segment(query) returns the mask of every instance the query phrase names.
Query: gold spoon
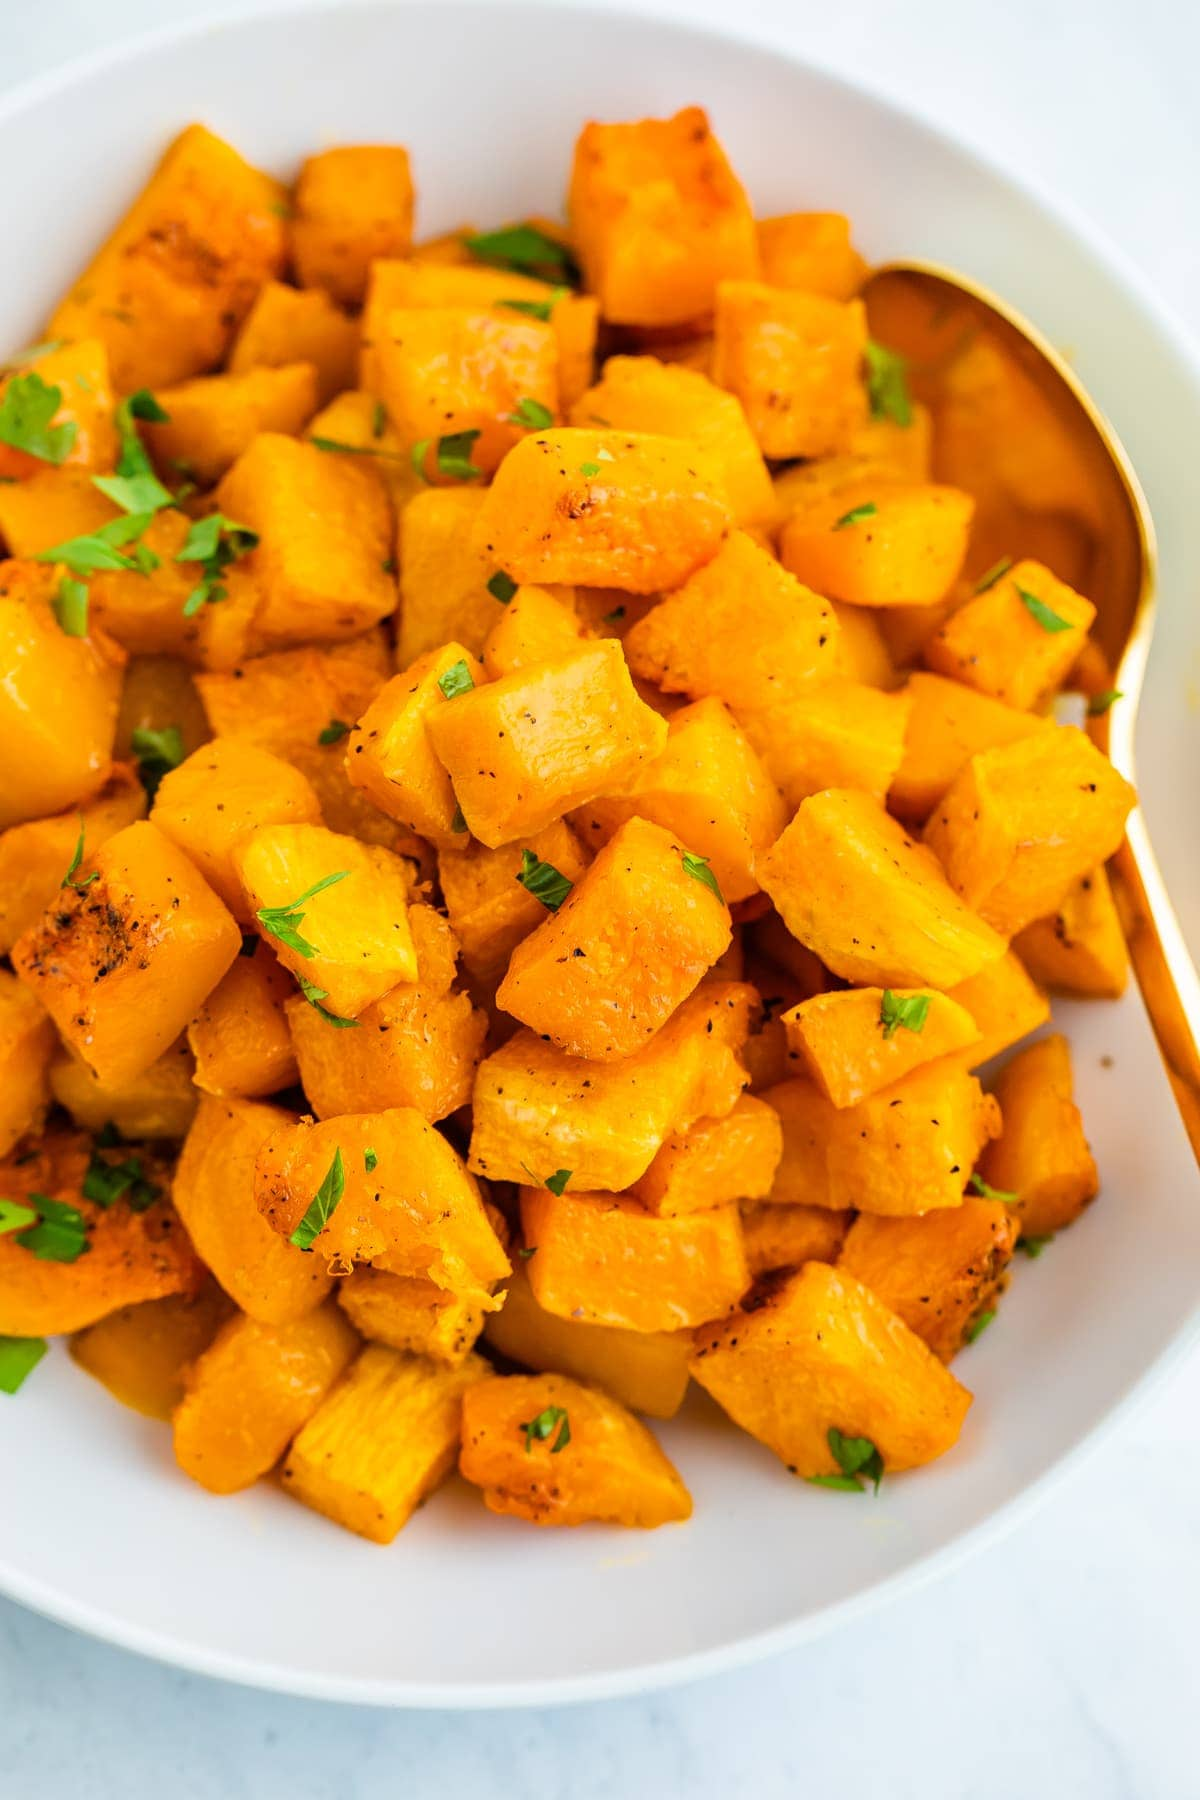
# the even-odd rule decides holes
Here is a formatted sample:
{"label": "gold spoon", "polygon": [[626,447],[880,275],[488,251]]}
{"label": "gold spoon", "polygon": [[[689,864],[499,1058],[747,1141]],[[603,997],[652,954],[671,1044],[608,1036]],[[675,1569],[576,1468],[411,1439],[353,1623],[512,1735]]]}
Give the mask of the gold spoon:
{"label": "gold spoon", "polygon": [[[1115,688],[1121,697],[1088,717],[1088,729],[1122,774],[1133,782],[1135,724],[1155,613],[1156,545],[1149,507],[1121,442],[1063,358],[1029,322],[991,293],[946,269],[923,263],[890,263],[873,272],[863,291],[873,339],[907,357],[912,394],[935,415],[935,476],[974,493],[977,509],[969,578],[975,579],[1002,556],[1039,558],[1091,600],[1097,607],[1093,651],[1081,660],[1077,683],[1094,703]],[[1131,960],[1194,1153],[1200,1162],[1200,984],[1153,852],[1140,806],[1128,820],[1127,838],[1109,868]]]}

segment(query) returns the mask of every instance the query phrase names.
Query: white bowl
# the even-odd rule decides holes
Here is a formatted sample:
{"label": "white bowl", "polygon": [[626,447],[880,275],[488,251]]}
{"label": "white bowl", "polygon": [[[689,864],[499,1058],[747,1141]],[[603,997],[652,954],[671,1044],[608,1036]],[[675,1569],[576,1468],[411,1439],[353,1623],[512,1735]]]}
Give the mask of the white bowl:
{"label": "white bowl", "polygon": [[[238,1499],[213,1500],[174,1469],[167,1430],[121,1409],[57,1350],[15,1400],[0,1400],[0,1588],[38,1610],[125,1646],[212,1674],[316,1696],[412,1706],[487,1706],[613,1695],[685,1678],[814,1634],[952,1562],[1011,1523],[1195,1331],[1200,1290],[1200,1187],[1140,1003],[1133,995],[1117,1006],[1063,1008],[1105,1192],[1087,1217],[1035,1264],[1022,1257],[993,1329],[955,1367],[977,1396],[960,1446],[940,1463],[857,1499],[804,1486],[700,1397],[660,1434],[695,1492],[694,1521],[643,1536],[596,1529],[545,1533],[487,1514],[473,1490],[451,1483],[385,1551],[339,1531],[265,1484]],[[332,5],[163,36],[39,82],[0,106],[0,165],[20,176],[8,182],[0,349],[38,337],[47,309],[183,122],[201,117],[256,160],[285,174],[312,147],[343,140],[401,140],[414,150],[421,232],[559,208],[575,134],[585,117],[628,118],[704,102],[761,211],[820,205],[849,211],[868,254],[930,256],[1004,291],[1072,354],[1083,377],[1117,422],[1149,493],[1161,536],[1164,603],[1138,742],[1149,820],[1195,947],[1200,935],[1200,835],[1180,773],[1200,768],[1200,727],[1185,686],[1200,645],[1200,614],[1183,600],[1200,573],[1200,521],[1192,472],[1200,428],[1200,374],[1190,352],[1150,297],[1077,225],[894,106],[785,59],[707,33],[605,12],[435,2],[408,6]]]}

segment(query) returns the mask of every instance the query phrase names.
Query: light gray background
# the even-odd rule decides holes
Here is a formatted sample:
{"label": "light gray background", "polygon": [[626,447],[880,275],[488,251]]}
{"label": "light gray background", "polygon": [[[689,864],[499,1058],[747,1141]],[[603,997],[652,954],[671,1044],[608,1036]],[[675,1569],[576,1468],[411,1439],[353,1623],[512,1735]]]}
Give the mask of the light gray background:
{"label": "light gray background", "polygon": [[[695,1800],[850,1795],[867,1800],[1192,1800],[1200,1791],[1193,1741],[1200,1677],[1193,1619],[1200,1608],[1200,1355],[1084,1466],[1029,1524],[955,1575],[814,1646],[720,1679],[646,1699],[509,1715],[392,1714],[274,1698],[166,1670],[76,1636],[0,1601],[0,1800],[584,1800]],[[1063,194],[1119,243],[1200,337],[1200,131],[1196,95],[1200,13],[1192,0],[742,0],[658,0],[656,11],[725,23],[903,97],[1011,168]],[[163,23],[163,0],[0,0],[0,85],[8,87],[71,56]],[[232,0],[173,0],[172,19],[226,16]],[[80,1529],[86,1529],[86,1471],[80,1471]]]}

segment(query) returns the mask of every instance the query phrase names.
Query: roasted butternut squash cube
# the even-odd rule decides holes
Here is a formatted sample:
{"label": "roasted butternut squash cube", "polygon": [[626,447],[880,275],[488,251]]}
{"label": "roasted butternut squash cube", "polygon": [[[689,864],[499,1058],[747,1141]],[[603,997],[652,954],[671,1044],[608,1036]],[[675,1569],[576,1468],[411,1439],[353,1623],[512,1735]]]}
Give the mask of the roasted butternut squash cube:
{"label": "roasted butternut squash cube", "polygon": [[991,927],[964,906],[933,855],[909,837],[870,794],[848,789],[832,789],[804,801],[790,825],[759,864],[759,877],[792,935],[846,981],[884,986],[948,988],[976,973],[1003,952],[1003,941]]}
{"label": "roasted butternut squash cube", "polygon": [[953,887],[997,931],[1008,937],[1055,910],[1076,880],[1112,855],[1122,842],[1126,817],[1136,801],[1134,790],[1083,732],[1073,727],[1059,727],[974,756],[944,795],[924,830],[925,841],[939,858]]}
{"label": "roasted butternut squash cube", "polygon": [[302,1426],[312,1416],[355,1356],[360,1341],[343,1312],[331,1301],[284,1324],[269,1324],[240,1313],[222,1325],[208,1348],[192,1364],[185,1378],[185,1393],[173,1416],[174,1452],[180,1468],[212,1494],[229,1494],[246,1488],[275,1465]]}
{"label": "roasted butternut squash cube", "polygon": [[525,848],[541,863],[552,865],[568,882],[577,883],[587,867],[587,858],[573,830],[560,819],[525,840],[493,849],[470,839],[461,849],[439,851],[438,872],[444,903],[466,967],[479,979],[489,979],[507,964],[516,946],[545,919],[545,906],[519,881]]}
{"label": "roasted butternut squash cube", "polygon": [[1129,954],[1107,874],[1102,864],[1074,881],[1054,913],[1034,922],[1019,933],[1014,946],[1032,978],[1053,990],[1086,997],[1119,998],[1128,981]]}
{"label": "roasted butternut squash cube", "polygon": [[234,861],[236,850],[253,830],[265,825],[319,824],[321,816],[318,798],[303,773],[278,757],[238,738],[214,738],[162,778],[151,811],[151,822],[186,854],[239,921],[249,923],[252,916]]}
{"label": "roasted butternut squash cube", "polygon": [[706,865],[659,826],[634,817],[621,826],[568,895],[513,952],[508,971],[497,992],[497,1004],[571,1055],[606,1062],[625,1058],[647,1043],[730,945],[730,915]]}
{"label": "roasted butternut squash cube", "polygon": [[198,1095],[193,1084],[194,1062],[185,1036],[180,1038],[144,1071],[126,1081],[102,1082],[77,1053],[61,1045],[49,1068],[52,1095],[80,1127],[98,1134],[110,1126],[126,1140],[184,1139],[196,1110]]}
{"label": "roasted butternut squash cube", "polygon": [[977,1079],[950,1059],[920,1067],[854,1105],[836,1108],[814,1084],[800,1077],[766,1090],[760,1097],[781,1116],[784,1149],[770,1197],[775,1203],[908,1216],[960,1205],[979,1154],[1000,1129],[1000,1111],[994,1098],[984,1094]]}
{"label": "roasted butternut squash cube", "polygon": [[959,576],[966,553],[974,506],[971,496],[959,489],[931,484],[903,484],[868,478],[825,494],[815,489],[810,499],[790,515],[780,534],[780,560],[802,581],[839,600],[863,606],[932,605],[942,600]]}
{"label": "roasted butternut squash cube", "polygon": [[283,1004],[295,991],[294,981],[262,940],[250,938],[251,953],[238,955],[221,981],[206,998],[187,1029],[187,1039],[195,1060],[194,1083],[200,1091],[218,1096],[251,1099],[278,1092],[298,1082],[299,1074]]}
{"label": "roasted butternut squash cube", "polygon": [[924,657],[932,669],[1019,710],[1032,710],[1059,687],[1079,655],[1095,615],[1095,607],[1039,562],[1022,561],[988,588],[960,605],[925,644]]}
{"label": "roasted butternut squash cube", "polygon": [[524,1029],[481,1063],[475,1086],[470,1166],[491,1179],[521,1182],[567,1170],[573,1189],[621,1193],[644,1174],[666,1137],[704,1117],[722,1117],[730,1111],[749,1079],[735,1053],[745,1041],[759,1006],[757,994],[748,984],[705,982],[647,1046],[621,1063],[604,1065],[568,1055]]}
{"label": "roasted butternut squash cube", "polygon": [[174,656],[131,657],[127,665],[118,716],[114,755],[126,763],[142,761],[140,752],[134,750],[134,734],[143,730],[161,730],[172,725],[178,730],[184,755],[190,754],[212,736],[192,672]]}
{"label": "roasted butternut squash cube", "polygon": [[202,126],[193,123],[174,140],[139,196],[50,317],[45,336],[53,340],[100,339],[107,349],[114,387],[118,393],[168,386],[220,364],[236,327],[264,282],[281,270],[285,251],[285,229],[281,215],[284,191],[279,183],[248,165],[234,149]]}
{"label": "roasted butternut squash cube", "polygon": [[871,416],[855,429],[849,455],[868,458],[880,468],[890,470],[895,479],[911,482],[929,482],[932,478],[933,422],[931,409],[914,400],[910,405],[907,423],[902,423],[889,412]]}
{"label": "roasted butternut squash cube", "polygon": [[449,1366],[459,1366],[468,1356],[481,1331],[486,1313],[477,1296],[455,1294],[425,1279],[397,1275],[367,1263],[360,1263],[339,1283],[338,1300],[363,1338]]}
{"label": "roasted butternut squash cube", "polygon": [[484,646],[483,660],[488,676],[495,679],[522,669],[560,660],[578,650],[585,633],[572,604],[561,596],[571,594],[572,590],[560,588],[553,590],[534,584],[528,584],[517,588],[489,633]]}
{"label": "roasted butternut squash cube", "polygon": [[[340,453],[355,457],[390,497],[396,515],[416,497],[428,491],[379,399],[360,389],[346,389],[310,418],[302,435],[328,453]],[[387,673],[393,666],[389,656]]]}
{"label": "roasted butternut squash cube", "polygon": [[905,693],[885,693],[853,681],[837,678],[812,686],[786,703],[775,702],[744,714],[747,733],[758,748],[790,809],[828,788],[860,789],[883,805],[902,757],[910,701]]}
{"label": "roasted butternut squash cube", "polygon": [[517,582],[606,586],[641,595],[675,587],[716,554],[732,518],[720,471],[712,458],[689,443],[667,436],[592,428],[561,428],[528,434],[506,456],[479,510],[471,545]]}
{"label": "roasted butternut squash cube", "polygon": [[1019,957],[1011,949],[951,990],[947,997],[961,1006],[971,1015],[981,1035],[961,1056],[965,1067],[977,1068],[1045,1023],[1050,1015],[1049,1001],[1045,993],[1031,977]]}
{"label": "roasted butternut squash cube", "polygon": [[116,832],[145,814],[146,791],[130,766],[116,762],[103,786],[77,809],[12,826],[0,834],[0,955],[7,955],[19,935],[31,925],[54,900],[83,831],[83,846],[76,878],[82,882],[92,870],[93,853]]}
{"label": "roasted butternut squash cube", "polygon": [[118,1401],[147,1416],[167,1423],[183,1396],[185,1375],[190,1364],[204,1351],[232,1311],[232,1304],[217,1283],[209,1280],[197,1295],[173,1295],[120,1308],[72,1336],[69,1347],[72,1360],[104,1385]]}
{"label": "roasted butternut squash cube", "polygon": [[355,387],[358,335],[356,322],[340,310],[320,288],[298,289],[273,280],[262,284],[234,342],[227,363],[227,373],[240,376],[260,368],[276,368],[304,362],[316,369],[318,402],[324,406],[342,391]]}
{"label": "roasted butternut squash cube", "polygon": [[312,638],[339,639],[361,632],[395,609],[395,584],[383,567],[390,557],[392,529],[390,505],[372,474],[353,459],[323,452],[311,445],[276,433],[262,432],[226,474],[217,493],[221,510],[258,534],[258,546],[246,560],[262,591],[255,629],[267,646],[284,646]]}
{"label": "roasted butternut squash cube", "polygon": [[844,302],[750,280],[726,280],[717,285],[712,379],[739,399],[762,453],[770,458],[819,457],[846,449],[854,431],[867,417],[867,401],[861,373],[867,338],[865,310],[859,300]]}
{"label": "roasted butternut squash cube", "polygon": [[408,920],[409,874],[405,862],[390,851],[311,825],[264,825],[250,832],[234,849],[234,864],[259,931],[284,966],[322,992],[318,997],[331,1014],[354,1018],[398,983],[417,980],[417,959]]}
{"label": "roasted butternut squash cube", "polygon": [[453,641],[425,654],[386,683],[353,728],[346,747],[346,772],[352,784],[363,791],[384,813],[441,848],[455,848],[466,827],[456,830],[457,804],[451,782],[430,741],[425,725],[433,711],[450,704],[443,682],[458,678],[450,673],[462,669],[473,687],[485,679],[480,663],[459,643]]}
{"label": "roasted butternut squash cube", "polygon": [[830,1446],[829,1432],[868,1439],[880,1454],[885,1474],[921,1465],[946,1452],[956,1442],[972,1397],[916,1334],[851,1273],[812,1261],[774,1290],[762,1305],[698,1331],[692,1373],[737,1424],[771,1448],[792,1471],[806,1478],[840,1473]]}
{"label": "roasted butternut squash cube", "polygon": [[719,469],[736,524],[745,528],[771,523],[776,509],[767,467],[738,401],[697,370],[660,361],[656,356],[615,356],[606,359],[600,380],[574,403],[569,422],[580,427],[596,426],[682,438],[706,452]]}
{"label": "roasted butternut squash cube", "polygon": [[64,890],[39,921],[22,935],[12,951],[13,968],[51,1014],[66,1044],[75,1049],[103,1083],[122,1083],[142,1073],[173,1043],[240,951],[241,935],[230,913],[184,855],[150,823],[140,821],[109,839],[93,858],[98,878],[83,890]]}
{"label": "roasted butternut squash cube", "polygon": [[488,1316],[483,1332],[487,1344],[507,1359],[535,1371],[560,1373],[605,1390],[625,1407],[660,1418],[670,1418],[680,1409],[688,1383],[688,1363],[692,1346],[689,1331],[642,1332],[560,1317],[540,1306],[531,1289],[525,1263],[520,1261],[507,1281],[503,1307]]}
{"label": "roasted butternut squash cube", "polygon": [[1006,1063],[995,1083],[995,1094],[1003,1115],[1003,1131],[997,1143],[987,1149],[980,1166],[984,1177],[993,1189],[1016,1196],[1008,1202],[1023,1237],[1043,1237],[1069,1226],[1095,1197],[1099,1188],[1099,1174],[1086,1140],[1081,1114],[1074,1101],[1070,1052],[1066,1039],[1057,1034],[1038,1040]]}
{"label": "roasted butternut squash cube", "polygon": [[957,681],[922,671],[913,671],[904,690],[910,700],[902,759],[894,775],[888,797],[889,808],[907,822],[923,822],[973,755],[1052,729],[1049,721],[1018,710]]}
{"label": "roasted butternut squash cube", "polygon": [[692,1504],[684,1483],[649,1431],[612,1396],[558,1374],[495,1377],[473,1383],[463,1396],[460,1473],[483,1490],[484,1503],[493,1512],[524,1518],[538,1525],[575,1525],[593,1521],[648,1529],[690,1517]]}
{"label": "roasted butternut squash cube", "polygon": [[472,834],[492,848],[541,830],[568,811],[630,778],[639,764],[660,753],[667,735],[666,723],[637,697],[619,644],[611,640],[590,645],[552,665],[526,670],[462,693],[426,715],[426,729],[435,751],[451,779],[458,805]]}
{"label": "roasted butternut squash cube", "polygon": [[0,969],[0,1157],[6,1156],[20,1138],[40,1132],[51,1098],[49,1072],[58,1042],[53,1022],[34,995],[11,974]]}
{"label": "roasted butternut squash cube", "polygon": [[836,1107],[852,1106],[907,1075],[913,1069],[955,1051],[977,1044],[982,1034],[967,1008],[938,992],[871,987],[840,990],[810,997],[783,1014],[790,1052],[800,1060],[804,1072]]}
{"label": "roasted butternut squash cube", "polygon": [[960,1206],[918,1218],[884,1218],[862,1214],[850,1229],[837,1264],[866,1286],[946,1363],[962,1348],[972,1323],[981,1319],[998,1295],[1016,1243],[1017,1226],[1002,1202],[967,1197]]}
{"label": "roasted butternut squash cube", "polygon": [[480,655],[489,632],[502,615],[503,605],[487,587],[497,563],[474,544],[473,530],[485,501],[484,489],[465,486],[424,489],[404,507],[399,535],[400,593],[396,658],[402,667],[451,640],[459,643],[474,656]]}
{"label": "roasted butternut squash cube", "polygon": [[296,436],[318,407],[317,370],[312,363],[297,361],[278,366],[254,367],[243,373],[203,376],[155,394],[167,418],[160,422],[147,422],[141,430],[158,466],[170,476],[185,476],[202,488],[213,487],[261,431]]}
{"label": "roasted butternut squash cube", "polygon": [[757,229],[763,280],[778,287],[823,295],[833,300],[847,301],[855,295],[866,276],[868,265],[852,244],[850,220],[842,214],[823,212],[797,212],[758,220]]}
{"label": "roasted butternut squash cube", "polygon": [[60,581],[54,568],[10,561],[0,564],[0,664],[6,672],[0,691],[0,761],[5,777],[0,794],[0,827],[4,828],[72,806],[91,797],[103,784],[111,765],[124,659],[122,651],[101,635],[71,636],[60,628],[52,606]]}
{"label": "roasted butternut squash cube", "polygon": [[490,1366],[478,1356],[452,1368],[378,1344],[368,1344],[299,1433],[287,1454],[282,1473],[283,1487],[309,1507],[374,1543],[389,1544],[423,1501],[446,1479],[456,1465],[464,1391],[490,1373]]}
{"label": "roasted butternut squash cube", "polygon": [[[6,398],[13,383],[24,382],[26,390],[33,385],[26,378],[32,374],[46,387],[58,390],[58,405],[49,422],[54,429],[74,426],[70,444],[61,446],[64,453],[54,467],[77,467],[93,471],[111,471],[117,459],[118,441],[113,419],[114,397],[105,344],[93,336],[74,342],[50,343],[8,365],[10,371],[0,383],[0,403]],[[0,476],[17,482],[47,469],[47,460],[7,444],[0,444]]]}
{"label": "roasted butternut squash cube", "polygon": [[687,107],[669,118],[617,124],[588,123],[577,140],[568,198],[572,234],[589,289],[599,296],[604,317],[615,324],[662,326],[686,324],[711,312],[717,284],[727,277],[756,276],[759,264],[756,230],[749,201],[700,107]]}
{"label": "roasted butternut squash cube", "polygon": [[259,1149],[256,1177],[257,1204],[271,1226],[285,1238],[294,1233],[315,1202],[329,1176],[340,1156],[345,1196],[328,1209],[313,1242],[317,1264],[334,1262],[344,1274],[355,1261],[371,1262],[393,1273],[424,1278],[461,1294],[477,1291],[485,1307],[491,1305],[489,1289],[509,1272],[510,1265],[482,1203],[478,1186],[451,1145],[414,1109],[397,1109],[368,1114],[343,1115],[317,1124],[310,1120],[280,1126]]}
{"label": "roasted butternut squash cube", "polygon": [[776,1204],[769,1201],[751,1203],[741,1207],[744,1246],[752,1279],[780,1271],[798,1269],[808,1262],[835,1263],[855,1215],[818,1206]]}
{"label": "roasted butternut squash cube", "polygon": [[595,848],[609,841],[613,832],[633,817],[645,818],[677,836],[696,855],[707,858],[724,899],[731,904],[758,892],[755,860],[780,835],[788,818],[783,799],[740,727],[721,701],[708,697],[680,709],[669,718],[666,745],[658,757],[641,765],[622,791],[595,798],[572,817],[577,830]]}
{"label": "roasted butternut squash cube", "polygon": [[353,145],[332,148],[305,159],[293,192],[290,237],[293,261],[302,286],[322,288],[343,306],[359,305],[366,293],[371,263],[377,258],[407,255],[412,240],[413,188],[408,153],[401,145]]}
{"label": "roasted butternut squash cube", "polygon": [[876,613],[873,609],[849,606],[841,601],[831,604],[838,624],[837,653],[835,660],[835,673],[857,683],[890,691],[898,685],[899,677]]}
{"label": "roasted butternut squash cube", "polygon": [[0,485],[0,531],[10,556],[20,560],[39,558],[43,552],[74,537],[89,534],[120,516],[114,504],[94,485],[91,471],[79,466],[49,467],[43,463],[21,481],[11,477]]}
{"label": "roasted butternut squash cube", "polygon": [[782,1129],[773,1107],[745,1093],[723,1118],[697,1120],[688,1130],[669,1136],[643,1176],[629,1188],[630,1195],[648,1210],[665,1218],[707,1209],[735,1201],[757,1200],[769,1194],[782,1152]]}

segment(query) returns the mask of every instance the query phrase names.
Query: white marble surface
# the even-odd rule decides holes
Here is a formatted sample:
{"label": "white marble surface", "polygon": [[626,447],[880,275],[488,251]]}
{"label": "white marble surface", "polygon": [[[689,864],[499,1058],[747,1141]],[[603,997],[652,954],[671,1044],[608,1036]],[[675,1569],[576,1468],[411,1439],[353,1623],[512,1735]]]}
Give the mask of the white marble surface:
{"label": "white marble surface", "polygon": [[[470,1717],[347,1710],[242,1691],[154,1666],[78,1637],[0,1601],[0,1800],[425,1800],[448,1795],[476,1800],[659,1800],[854,1794],[861,1800],[1189,1800],[1200,1791],[1192,1740],[1200,1686],[1193,1618],[1200,1606],[1200,1355],[1017,1532],[958,1573],[817,1645],[675,1693],[558,1711]],[[1200,145],[1195,102],[1200,8],[1184,0],[858,0],[820,7],[791,0],[739,0],[738,28],[902,95],[1014,169],[1058,190],[1109,231],[1200,336]],[[78,52],[161,23],[162,0],[7,0],[0,8],[0,85],[9,86]],[[719,0],[658,0],[659,11],[730,21]],[[173,18],[227,14],[231,0],[174,0]]]}

